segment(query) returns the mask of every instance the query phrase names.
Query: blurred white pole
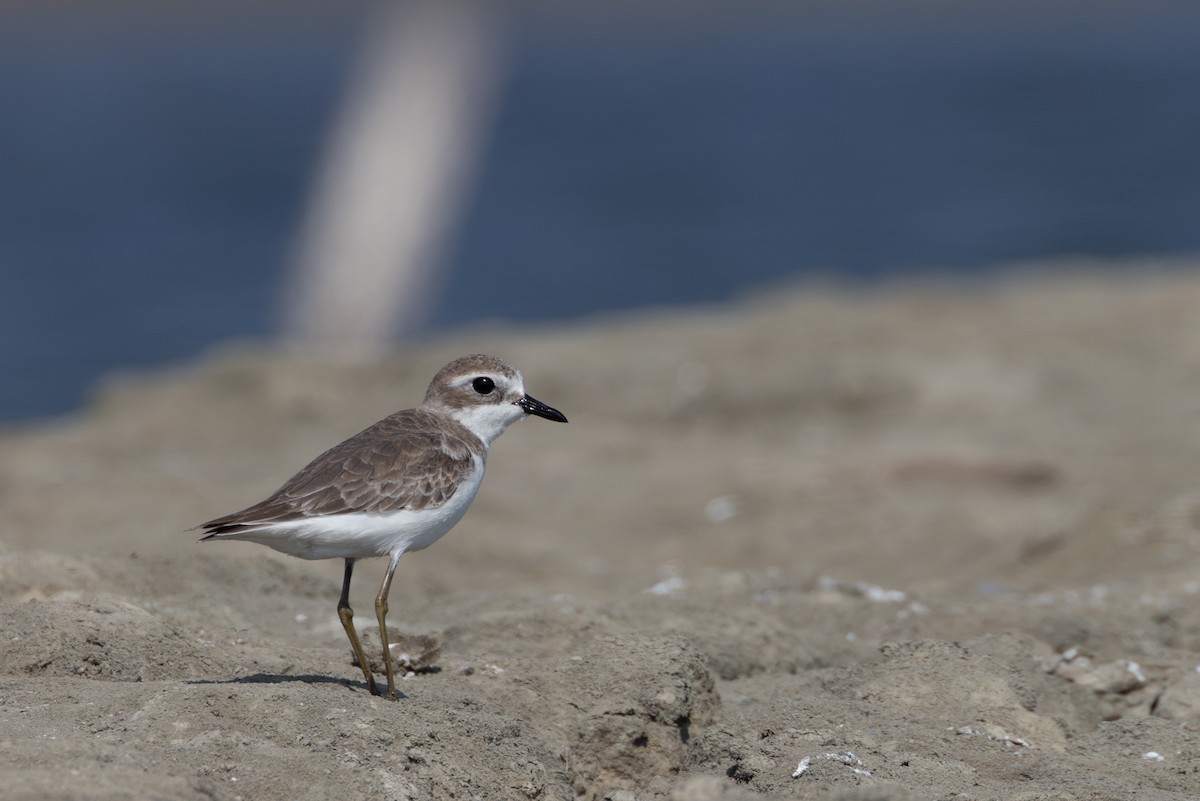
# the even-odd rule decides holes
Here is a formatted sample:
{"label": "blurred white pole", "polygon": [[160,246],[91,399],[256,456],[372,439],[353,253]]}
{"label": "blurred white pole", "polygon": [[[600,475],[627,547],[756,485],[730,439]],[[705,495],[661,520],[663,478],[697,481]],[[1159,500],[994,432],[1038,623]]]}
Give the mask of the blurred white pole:
{"label": "blurred white pole", "polygon": [[476,161],[490,125],[501,65],[498,27],[480,3],[443,1],[380,4],[354,80],[329,142],[300,235],[297,254],[284,303],[284,337],[300,346],[347,356],[366,356],[383,350],[392,337],[411,331],[425,320],[437,282],[435,272],[460,216]]}

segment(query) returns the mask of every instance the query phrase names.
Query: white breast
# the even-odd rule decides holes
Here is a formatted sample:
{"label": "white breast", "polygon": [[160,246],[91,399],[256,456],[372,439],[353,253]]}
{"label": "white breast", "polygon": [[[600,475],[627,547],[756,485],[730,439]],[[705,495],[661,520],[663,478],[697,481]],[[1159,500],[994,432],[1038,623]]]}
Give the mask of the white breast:
{"label": "white breast", "polygon": [[410,551],[426,548],[444,535],[462,518],[478,491],[484,472],[483,460],[476,460],[475,469],[467,475],[452,496],[440,507],[416,511],[402,510],[385,513],[359,513],[341,514],[277,523],[267,527],[226,535],[221,538],[252,541],[303,559],[360,558],[397,555]]}

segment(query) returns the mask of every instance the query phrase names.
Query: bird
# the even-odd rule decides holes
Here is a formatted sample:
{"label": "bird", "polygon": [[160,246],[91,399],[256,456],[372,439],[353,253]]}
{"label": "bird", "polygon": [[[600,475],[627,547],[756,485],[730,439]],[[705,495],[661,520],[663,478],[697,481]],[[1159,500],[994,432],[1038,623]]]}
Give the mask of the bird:
{"label": "bird", "polygon": [[435,374],[419,407],[396,412],[322,453],[262,502],[196,526],[205,532],[199,542],[237,540],[257,543],[302,559],[344,559],[343,584],[336,610],[371,694],[381,695],[354,626],[349,590],[356,560],[387,556],[389,562],[375,602],[387,680],[387,699],[396,700],[395,678],[386,623],[389,589],[401,555],[428,547],[452,529],[465,514],[482,483],[489,447],[513,423],[531,415],[566,424],[566,415],[526,394],[522,374],[498,357],[474,354],[452,360]]}

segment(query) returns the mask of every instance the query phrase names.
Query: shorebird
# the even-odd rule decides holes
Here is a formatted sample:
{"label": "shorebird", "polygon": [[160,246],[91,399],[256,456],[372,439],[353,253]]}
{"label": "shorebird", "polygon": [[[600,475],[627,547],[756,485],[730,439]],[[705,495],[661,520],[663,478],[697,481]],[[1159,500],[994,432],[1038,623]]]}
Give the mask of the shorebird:
{"label": "shorebird", "polygon": [[255,542],[303,559],[343,559],[346,567],[337,612],[371,694],[380,694],[356,631],[348,595],[355,561],[364,558],[389,556],[389,563],[375,602],[387,679],[387,698],[396,699],[394,671],[386,623],[389,589],[399,560],[405,552],[425,549],[444,535],[464,516],[482,481],[489,447],[512,423],[531,415],[566,423],[564,414],[526,394],[521,373],[499,358],[475,354],[454,359],[435,375],[420,406],[390,415],[321,454],[263,502],[197,526],[207,533],[199,541],[240,540]]}

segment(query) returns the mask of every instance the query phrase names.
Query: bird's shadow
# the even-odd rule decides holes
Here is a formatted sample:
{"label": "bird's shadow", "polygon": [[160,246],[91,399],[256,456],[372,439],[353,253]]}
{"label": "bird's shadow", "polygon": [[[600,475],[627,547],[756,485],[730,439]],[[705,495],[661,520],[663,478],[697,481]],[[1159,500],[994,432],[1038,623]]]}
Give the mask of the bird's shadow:
{"label": "bird's shadow", "polygon": [[[228,679],[200,679],[186,680],[184,684],[195,685],[228,685],[251,684],[282,684],[288,682],[297,682],[314,685],[321,684],[330,684],[339,685],[350,690],[366,692],[367,687],[365,682],[344,678],[313,674],[282,674],[257,673]],[[397,690],[398,699],[408,698],[405,694]]]}

